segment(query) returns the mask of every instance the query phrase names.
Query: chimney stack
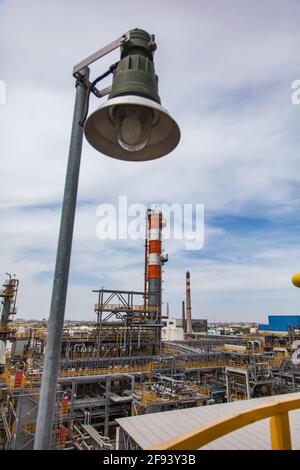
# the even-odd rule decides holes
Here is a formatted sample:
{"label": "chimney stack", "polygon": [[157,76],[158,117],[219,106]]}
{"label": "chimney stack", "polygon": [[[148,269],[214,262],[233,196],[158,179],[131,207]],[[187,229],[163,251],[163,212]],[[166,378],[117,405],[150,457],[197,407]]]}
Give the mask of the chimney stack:
{"label": "chimney stack", "polygon": [[[145,258],[145,272],[147,273],[148,301],[147,305],[155,314],[155,320],[158,325],[161,325],[162,316],[161,305],[162,304],[161,299],[162,283],[161,279],[162,273],[162,266],[168,259],[167,255],[162,255],[162,236],[163,220],[162,211],[159,209],[148,209],[146,217],[146,234],[145,251],[146,249]],[[157,327],[157,345],[158,349],[161,349],[161,327]]]}
{"label": "chimney stack", "polygon": [[192,322],[191,307],[191,303],[190,284],[190,274],[188,270],[186,273],[186,330],[187,334],[191,334],[192,332]]}
{"label": "chimney stack", "polygon": [[185,303],[186,302],[182,301],[182,327],[184,331],[185,334],[186,332],[186,326],[185,311]]}

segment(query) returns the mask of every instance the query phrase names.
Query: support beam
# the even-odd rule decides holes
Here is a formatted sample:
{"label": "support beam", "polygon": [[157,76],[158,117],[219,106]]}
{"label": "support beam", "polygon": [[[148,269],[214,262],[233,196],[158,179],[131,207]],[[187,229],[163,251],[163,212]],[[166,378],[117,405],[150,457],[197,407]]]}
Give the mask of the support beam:
{"label": "support beam", "polygon": [[286,413],[281,413],[274,416],[270,418],[270,422],[271,444],[272,450],[292,450],[291,441],[289,419],[287,411]]}
{"label": "support beam", "polygon": [[104,432],[104,436],[109,437],[109,419],[110,407],[110,403],[111,383],[111,378],[108,378],[106,382],[106,394],[105,411],[105,415]]}

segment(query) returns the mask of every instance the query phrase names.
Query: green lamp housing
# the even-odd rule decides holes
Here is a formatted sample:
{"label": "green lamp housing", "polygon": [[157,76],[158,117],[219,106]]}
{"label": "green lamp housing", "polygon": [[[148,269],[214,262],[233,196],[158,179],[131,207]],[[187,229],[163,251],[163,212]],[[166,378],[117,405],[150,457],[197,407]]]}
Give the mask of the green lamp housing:
{"label": "green lamp housing", "polygon": [[130,38],[121,48],[121,59],[114,73],[113,78],[112,88],[108,99],[126,95],[135,95],[150,99],[159,103],[161,103],[158,93],[158,78],[155,72],[153,60],[153,54],[156,48],[153,35],[151,36],[145,31],[139,29],[130,30]]}

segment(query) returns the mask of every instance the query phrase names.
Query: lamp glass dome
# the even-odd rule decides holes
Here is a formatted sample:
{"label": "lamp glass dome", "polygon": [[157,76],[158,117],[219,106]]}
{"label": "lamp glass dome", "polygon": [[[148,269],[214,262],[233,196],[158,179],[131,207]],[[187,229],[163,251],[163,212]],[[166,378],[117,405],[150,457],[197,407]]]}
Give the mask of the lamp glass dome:
{"label": "lamp glass dome", "polygon": [[95,149],[104,154],[113,158],[129,161],[145,161],[159,158],[171,152],[177,145],[180,139],[180,131],[176,122],[160,104],[150,99],[139,96],[131,95],[126,95],[112,98],[101,104],[99,108],[90,115],[87,120],[84,127],[85,136],[88,141]]}

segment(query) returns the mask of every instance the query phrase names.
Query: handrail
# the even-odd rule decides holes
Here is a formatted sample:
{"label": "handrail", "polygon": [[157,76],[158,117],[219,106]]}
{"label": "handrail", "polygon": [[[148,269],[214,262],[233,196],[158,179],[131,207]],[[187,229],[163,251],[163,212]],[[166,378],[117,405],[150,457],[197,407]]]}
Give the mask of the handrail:
{"label": "handrail", "polygon": [[272,450],[291,450],[291,439],[288,412],[295,409],[300,408],[300,396],[296,397],[290,397],[272,401],[265,404],[254,406],[244,411],[216,420],[209,424],[197,428],[191,431],[157,446],[151,448],[150,450],[193,450],[198,449],[211,442],[231,432],[258,421],[271,417],[270,422],[270,426],[271,446]]}

